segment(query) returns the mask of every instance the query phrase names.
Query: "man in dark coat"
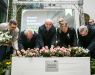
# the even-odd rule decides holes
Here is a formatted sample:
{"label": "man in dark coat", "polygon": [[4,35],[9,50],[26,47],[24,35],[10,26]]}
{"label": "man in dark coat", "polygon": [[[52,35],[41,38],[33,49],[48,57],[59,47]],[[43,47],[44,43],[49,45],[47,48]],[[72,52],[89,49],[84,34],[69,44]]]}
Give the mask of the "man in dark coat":
{"label": "man in dark coat", "polygon": [[59,24],[60,26],[57,30],[57,34],[58,46],[59,46],[63,47],[61,46],[67,47],[72,46],[70,47],[75,46],[77,45],[77,41],[76,32],[74,28],[70,28],[66,22],[65,22],[63,18],[60,18],[59,20]]}
{"label": "man in dark coat", "polygon": [[19,38],[19,48],[22,52],[26,52],[24,51],[28,49],[28,48],[32,49],[36,48],[37,40],[37,34],[33,34],[33,31],[30,29],[26,29],[26,30],[21,32]]}
{"label": "man in dark coat", "polygon": [[48,19],[47,19],[44,24],[45,25],[40,26],[38,31],[39,37],[39,41],[38,39],[40,47],[41,48],[45,46],[48,46],[50,49],[51,45],[54,45],[56,40],[56,29],[53,25],[53,24],[52,20]]}
{"label": "man in dark coat", "polygon": [[94,19],[90,19],[88,25],[87,26],[93,29],[95,29],[95,24]]}
{"label": "man in dark coat", "polygon": [[83,25],[79,27],[78,32],[79,46],[80,46],[89,50],[90,54],[92,58],[95,58],[95,29],[87,27],[87,26],[86,26]]}

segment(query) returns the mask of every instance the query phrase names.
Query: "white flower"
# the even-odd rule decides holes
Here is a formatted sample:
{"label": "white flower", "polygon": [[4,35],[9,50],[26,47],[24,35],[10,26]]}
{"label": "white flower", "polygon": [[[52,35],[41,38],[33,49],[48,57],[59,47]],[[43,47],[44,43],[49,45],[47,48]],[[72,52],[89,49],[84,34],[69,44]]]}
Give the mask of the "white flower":
{"label": "white flower", "polygon": [[12,36],[8,34],[10,33],[8,31],[6,32],[0,31],[0,44],[3,44],[10,43],[10,42],[12,38]]}

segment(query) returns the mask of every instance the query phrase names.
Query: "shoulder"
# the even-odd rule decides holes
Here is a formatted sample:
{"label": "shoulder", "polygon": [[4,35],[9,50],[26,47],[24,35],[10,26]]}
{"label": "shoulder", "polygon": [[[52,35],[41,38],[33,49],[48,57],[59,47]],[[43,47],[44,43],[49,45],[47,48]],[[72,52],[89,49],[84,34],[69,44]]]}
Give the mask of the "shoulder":
{"label": "shoulder", "polygon": [[24,31],[22,31],[21,30],[20,35],[25,35]]}
{"label": "shoulder", "polygon": [[38,28],[41,29],[41,30],[45,28],[45,26],[43,25]]}
{"label": "shoulder", "polygon": [[55,31],[56,31],[56,27],[53,25],[50,29],[50,30]]}
{"label": "shoulder", "polygon": [[39,34],[35,33],[32,35],[36,38],[38,35]]}
{"label": "shoulder", "polygon": [[74,31],[76,30],[72,27],[68,28],[73,31]]}
{"label": "shoulder", "polygon": [[0,26],[0,30],[7,30],[8,28],[8,23],[1,23]]}
{"label": "shoulder", "polygon": [[19,33],[17,32],[19,32],[19,28],[17,27],[15,30],[15,32]]}
{"label": "shoulder", "polygon": [[57,28],[57,32],[61,32],[60,28]]}
{"label": "shoulder", "polygon": [[53,25],[52,28],[55,29],[57,28]]}
{"label": "shoulder", "polygon": [[95,34],[95,29],[93,28],[89,28],[89,32]]}
{"label": "shoulder", "polygon": [[76,30],[72,27],[69,28],[70,32],[76,32]]}
{"label": "shoulder", "polygon": [[8,25],[7,21],[6,23],[0,23],[0,26],[8,26]]}

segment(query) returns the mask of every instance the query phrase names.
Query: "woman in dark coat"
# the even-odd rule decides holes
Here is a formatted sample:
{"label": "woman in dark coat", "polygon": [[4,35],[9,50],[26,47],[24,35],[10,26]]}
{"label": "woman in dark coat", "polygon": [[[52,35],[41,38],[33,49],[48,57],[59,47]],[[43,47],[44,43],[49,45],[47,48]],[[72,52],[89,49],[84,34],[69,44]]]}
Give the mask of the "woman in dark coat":
{"label": "woman in dark coat", "polygon": [[70,28],[66,22],[65,22],[63,18],[62,17],[59,21],[60,26],[57,30],[57,34],[58,46],[62,46],[66,47],[71,46],[76,46],[77,45],[77,41],[76,32],[74,28]]}

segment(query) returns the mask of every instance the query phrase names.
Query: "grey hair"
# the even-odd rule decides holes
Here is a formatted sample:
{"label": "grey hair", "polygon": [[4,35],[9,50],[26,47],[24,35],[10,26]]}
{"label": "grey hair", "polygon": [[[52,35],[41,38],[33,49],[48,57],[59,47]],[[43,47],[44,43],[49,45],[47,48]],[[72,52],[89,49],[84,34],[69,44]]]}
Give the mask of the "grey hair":
{"label": "grey hair", "polygon": [[47,19],[46,18],[45,23],[47,22],[51,22],[53,25],[53,21],[51,19]]}
{"label": "grey hair", "polygon": [[88,32],[88,30],[87,26],[83,25],[79,27],[79,32],[84,32],[82,31]]}
{"label": "grey hair", "polygon": [[24,31],[24,34],[27,34],[29,32],[35,33],[34,32],[32,29],[28,28]]}
{"label": "grey hair", "polygon": [[64,18],[60,18],[59,21],[60,22],[61,21],[65,21]]}

